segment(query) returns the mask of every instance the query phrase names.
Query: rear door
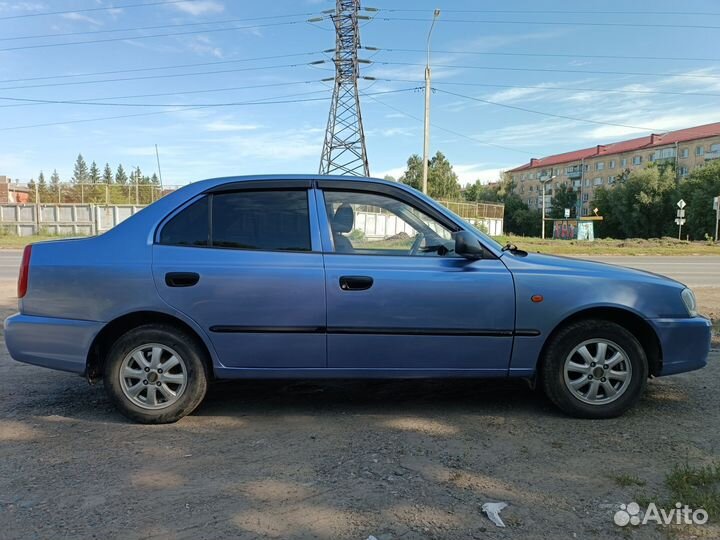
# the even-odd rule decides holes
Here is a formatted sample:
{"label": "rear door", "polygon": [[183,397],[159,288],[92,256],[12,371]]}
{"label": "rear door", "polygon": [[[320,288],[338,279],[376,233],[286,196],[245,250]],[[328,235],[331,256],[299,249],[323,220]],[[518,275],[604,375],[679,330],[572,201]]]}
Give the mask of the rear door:
{"label": "rear door", "polygon": [[326,367],[324,271],[314,202],[309,182],[264,182],[240,182],[203,195],[182,208],[161,226],[153,250],[153,272],[157,288],[163,300],[196,321],[209,335],[223,366],[240,368],[322,368]]}
{"label": "rear door", "polygon": [[410,376],[412,372],[476,370],[485,375],[506,375],[508,369],[513,339],[515,308],[513,279],[501,260],[494,257],[471,261],[455,255],[452,234],[459,227],[431,207],[403,190],[382,184],[321,181],[318,207],[324,207],[322,231],[324,235],[327,297],[328,363],[329,368],[402,372]]}

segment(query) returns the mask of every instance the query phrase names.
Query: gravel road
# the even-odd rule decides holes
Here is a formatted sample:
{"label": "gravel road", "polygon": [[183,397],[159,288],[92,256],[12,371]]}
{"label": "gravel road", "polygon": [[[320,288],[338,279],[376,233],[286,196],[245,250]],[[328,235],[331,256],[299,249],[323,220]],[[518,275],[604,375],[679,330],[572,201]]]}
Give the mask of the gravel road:
{"label": "gravel road", "polygon": [[[238,382],[215,384],[201,409],[174,425],[144,426],[128,423],[113,410],[100,387],[92,387],[79,377],[11,362],[2,345],[0,355],[0,537],[4,539],[194,539],[261,538],[379,539],[484,538],[657,538],[669,532],[649,524],[629,531],[613,524],[613,514],[621,502],[665,499],[664,476],[676,463],[706,463],[718,456],[720,445],[720,354],[715,352],[707,369],[651,382],[645,399],[624,418],[604,421],[575,420],[562,416],[546,400],[522,383],[462,381]],[[504,501],[510,504],[501,514],[508,528],[497,529],[479,510],[487,501]],[[0,286],[0,313],[4,316],[14,310],[11,285]],[[635,475],[646,485],[621,487],[616,476]],[[714,524],[702,528],[707,537],[720,538],[716,515]],[[691,532],[680,529],[673,532],[676,538]]]}

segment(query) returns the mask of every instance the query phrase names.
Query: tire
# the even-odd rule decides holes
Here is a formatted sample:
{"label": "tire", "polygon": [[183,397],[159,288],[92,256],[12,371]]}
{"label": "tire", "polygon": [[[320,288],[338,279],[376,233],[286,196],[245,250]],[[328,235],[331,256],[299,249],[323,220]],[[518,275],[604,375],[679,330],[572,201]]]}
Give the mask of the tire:
{"label": "tire", "polygon": [[545,352],[539,372],[541,385],[548,398],[565,413],[580,418],[600,419],[620,416],[639,400],[646,388],[648,375],[648,364],[646,354],[638,340],[626,329],[615,323],[602,320],[584,320],[569,325],[558,332],[552,339]]}
{"label": "tire", "polygon": [[169,325],[149,324],[132,329],[121,336],[112,346],[104,364],[104,385],[109,398],[122,414],[133,421],[146,424],[157,424],[172,423],[192,412],[200,405],[206,393],[209,379],[206,355],[195,336]]}

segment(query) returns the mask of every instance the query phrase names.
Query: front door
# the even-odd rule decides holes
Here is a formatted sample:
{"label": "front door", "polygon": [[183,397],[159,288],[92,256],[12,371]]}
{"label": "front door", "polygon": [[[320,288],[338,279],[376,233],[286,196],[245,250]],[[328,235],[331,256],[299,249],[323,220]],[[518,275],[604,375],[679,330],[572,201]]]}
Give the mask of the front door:
{"label": "front door", "polygon": [[309,182],[300,188],[298,182],[289,182],[287,186],[273,185],[272,189],[238,187],[234,190],[205,194],[178,212],[162,226],[153,249],[153,272],[158,292],[168,304],[195,320],[209,336],[221,362],[226,367],[259,369],[274,368],[322,368],[326,367],[324,272],[313,197],[309,197]]}
{"label": "front door", "polygon": [[328,368],[348,370],[376,370],[404,374],[468,370],[485,375],[505,375],[508,369],[513,337],[515,309],[513,280],[510,273],[499,259],[491,257],[472,262],[453,253],[452,229],[457,227],[444,216],[403,190],[386,186],[380,191],[373,192],[373,184],[358,182],[348,189],[347,183],[320,182],[318,207],[324,207],[326,288],[327,292]]}

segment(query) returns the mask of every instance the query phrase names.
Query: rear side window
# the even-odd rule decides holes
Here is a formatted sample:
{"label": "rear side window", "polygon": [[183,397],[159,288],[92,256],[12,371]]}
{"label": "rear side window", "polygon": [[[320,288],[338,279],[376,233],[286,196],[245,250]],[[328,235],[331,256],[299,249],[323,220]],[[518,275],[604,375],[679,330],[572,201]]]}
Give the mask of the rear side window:
{"label": "rear side window", "polygon": [[214,194],[212,206],[212,245],[218,247],[256,250],[283,251],[311,251],[307,191],[301,191],[248,191]]}
{"label": "rear side window", "polygon": [[209,230],[208,197],[203,197],[174,216],[162,229],[160,237],[160,243],[167,245],[192,246],[209,246]]}

